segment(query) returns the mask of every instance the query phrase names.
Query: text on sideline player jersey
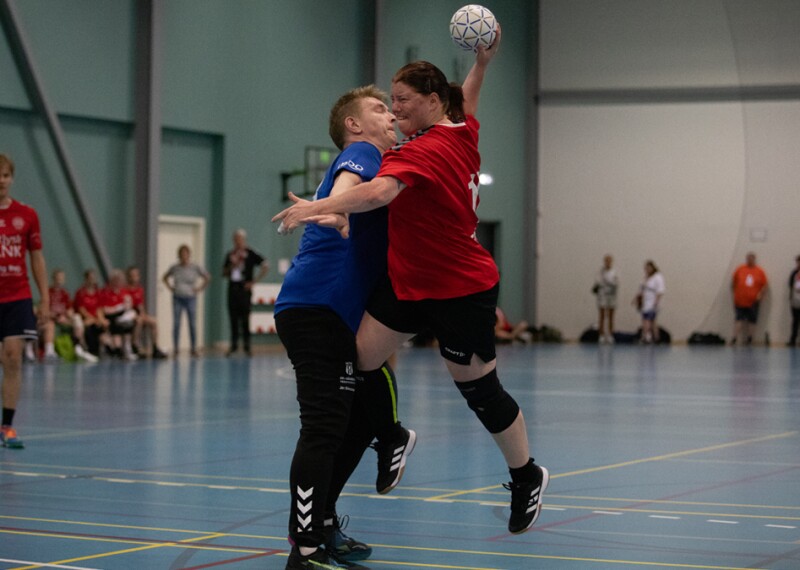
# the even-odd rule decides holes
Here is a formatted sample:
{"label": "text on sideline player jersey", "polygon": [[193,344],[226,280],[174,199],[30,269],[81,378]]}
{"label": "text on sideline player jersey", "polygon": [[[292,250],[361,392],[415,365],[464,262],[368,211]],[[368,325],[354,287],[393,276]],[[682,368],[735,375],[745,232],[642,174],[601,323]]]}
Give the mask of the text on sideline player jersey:
{"label": "text on sideline player jersey", "polygon": [[73,304],[75,312],[80,312],[80,309],[84,309],[90,317],[97,317],[99,307],[101,303],[100,290],[97,288],[90,290],[85,287],[81,287],[76,292]]}
{"label": "text on sideline player jersey", "polygon": [[32,298],[31,291],[27,273],[26,256],[27,251],[41,250],[42,246],[39,219],[34,209],[13,199],[7,208],[0,208],[0,303]]}
{"label": "text on sideline player jersey", "polygon": [[478,150],[478,121],[472,116],[467,116],[465,123],[450,125],[435,125],[414,135],[385,153],[378,176],[392,176],[407,185],[389,205],[389,244],[388,269],[395,295],[402,300],[447,299],[460,297],[488,290],[499,282],[498,270],[491,256],[478,242],[475,236],[478,220],[476,210],[479,203],[478,184],[480,157]]}
{"label": "text on sideline player jersey", "polygon": [[66,315],[68,311],[72,308],[72,302],[68,291],[62,287],[49,287],[50,311],[51,317]]}

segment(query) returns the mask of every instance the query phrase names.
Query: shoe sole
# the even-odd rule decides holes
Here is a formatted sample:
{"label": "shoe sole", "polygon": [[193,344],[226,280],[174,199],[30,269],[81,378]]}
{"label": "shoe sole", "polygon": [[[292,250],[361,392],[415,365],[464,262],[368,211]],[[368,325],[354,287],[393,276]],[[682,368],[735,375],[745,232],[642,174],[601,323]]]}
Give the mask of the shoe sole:
{"label": "shoe sole", "polygon": [[539,498],[536,507],[536,512],[530,523],[525,528],[515,532],[511,534],[521,534],[526,532],[531,529],[538,519],[541,513],[544,493],[549,483],[549,471],[544,467],[540,467],[542,470],[542,481],[539,493]]}
{"label": "shoe sole", "polygon": [[409,430],[409,440],[404,450],[400,460],[400,466],[396,477],[390,486],[378,491],[379,494],[384,495],[390,493],[400,482],[404,473],[407,458],[413,451],[416,441],[416,434],[414,430]]}

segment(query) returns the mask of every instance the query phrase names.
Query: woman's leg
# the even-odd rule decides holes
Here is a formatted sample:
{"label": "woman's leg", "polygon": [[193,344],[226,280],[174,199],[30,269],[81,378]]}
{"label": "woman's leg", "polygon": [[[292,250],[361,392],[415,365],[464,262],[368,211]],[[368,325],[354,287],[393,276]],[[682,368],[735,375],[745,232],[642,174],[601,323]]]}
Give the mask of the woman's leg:
{"label": "woman's leg", "polygon": [[358,358],[358,369],[365,371],[372,371],[380,368],[387,359],[408,340],[414,336],[413,334],[397,332],[386,326],[374,318],[367,311],[363,318],[357,336]]}
{"label": "woman's leg", "polygon": [[188,319],[191,351],[193,354],[196,350],[196,297],[190,297],[185,299],[186,310]]}
{"label": "woman's leg", "polygon": [[174,353],[177,355],[179,351],[179,341],[182,309],[183,311],[182,299],[177,296],[173,296],[173,328],[172,332]]}

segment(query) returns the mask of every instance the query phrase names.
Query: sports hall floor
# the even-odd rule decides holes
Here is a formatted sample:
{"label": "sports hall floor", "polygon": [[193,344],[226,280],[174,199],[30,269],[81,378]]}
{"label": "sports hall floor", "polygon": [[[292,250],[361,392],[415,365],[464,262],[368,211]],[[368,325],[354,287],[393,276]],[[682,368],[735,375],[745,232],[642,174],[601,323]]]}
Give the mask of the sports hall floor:
{"label": "sports hall floor", "polygon": [[[340,503],[340,515],[350,514],[346,532],[375,546],[372,569],[525,569],[726,568],[799,569],[800,557],[800,349],[539,345],[500,348],[500,377],[524,408],[537,460],[550,469],[552,477],[541,519],[531,532],[513,537],[506,533],[507,492],[498,486],[508,478],[498,451],[451,384],[434,349],[403,349],[398,366],[402,419],[420,435],[401,486],[385,498],[374,494],[375,455],[369,450]],[[278,349],[259,353],[251,359],[214,357],[156,362],[28,365],[17,426],[28,447],[23,450],[0,449],[0,569],[62,568],[159,570],[240,569],[283,569],[286,559],[287,473],[298,429],[291,368]]]}

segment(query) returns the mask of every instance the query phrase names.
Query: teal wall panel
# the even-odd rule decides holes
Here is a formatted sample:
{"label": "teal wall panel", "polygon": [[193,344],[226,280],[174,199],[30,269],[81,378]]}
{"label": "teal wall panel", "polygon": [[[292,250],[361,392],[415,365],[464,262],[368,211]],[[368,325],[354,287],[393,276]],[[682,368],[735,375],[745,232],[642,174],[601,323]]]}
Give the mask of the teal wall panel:
{"label": "teal wall panel", "polygon": [[[294,255],[300,234],[281,238],[268,219],[283,206],[280,173],[304,167],[305,146],[331,146],[327,133],[328,109],[342,92],[372,80],[373,0],[340,0],[336,2],[260,0],[172,0],[163,4],[161,107],[163,130],[160,212],[167,214],[204,216],[208,221],[207,265],[214,274],[234,228],[246,228],[251,245],[269,258],[273,269],[266,280],[278,282],[277,260]],[[26,0],[16,4],[49,100],[62,120],[69,151],[93,217],[114,265],[130,264],[137,234],[133,216],[134,169],[133,122],[135,52],[135,0]],[[527,43],[527,3],[520,0],[498,0],[493,6],[506,32],[502,53],[493,64],[481,102],[482,144],[485,169],[495,174],[496,185],[483,191],[480,214],[487,220],[501,222],[499,243],[517,244],[521,236],[521,194],[524,190],[523,129]],[[48,264],[66,266],[71,280],[94,262],[46,132],[30,106],[7,48],[0,56],[0,151],[13,155],[19,166],[16,193],[41,211],[46,228]],[[407,48],[412,46],[454,78],[468,69],[470,58],[451,44],[446,23],[461,3],[434,3],[411,0],[402,3],[384,2],[389,18],[382,43],[381,87],[388,90],[391,73],[404,62]],[[504,305],[513,317],[520,305],[521,269],[513,256],[500,254]],[[224,320],[224,289],[219,278],[208,294],[208,340],[211,344],[228,336]]]}

